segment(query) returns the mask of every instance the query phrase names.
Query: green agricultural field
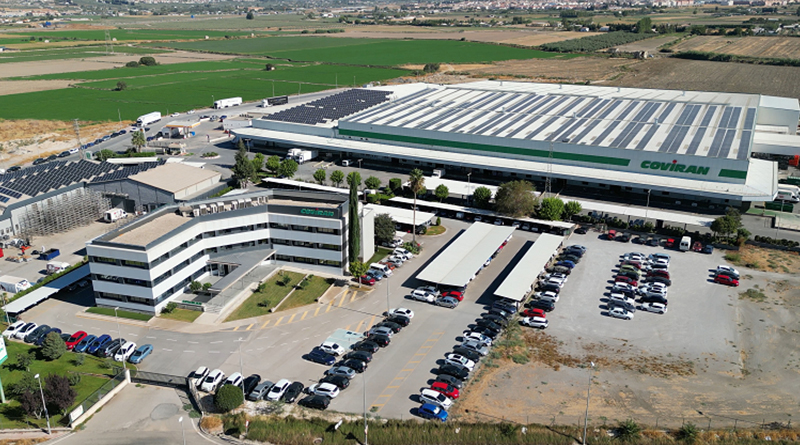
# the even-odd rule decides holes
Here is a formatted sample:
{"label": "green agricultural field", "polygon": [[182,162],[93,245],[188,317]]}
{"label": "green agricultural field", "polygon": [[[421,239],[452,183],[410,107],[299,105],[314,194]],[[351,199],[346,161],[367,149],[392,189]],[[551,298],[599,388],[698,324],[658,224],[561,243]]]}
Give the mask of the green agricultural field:
{"label": "green agricultural field", "polygon": [[120,80],[149,76],[155,76],[172,73],[213,71],[234,70],[244,69],[263,70],[267,61],[251,59],[246,60],[236,59],[232,60],[191,62],[150,66],[140,66],[133,68],[125,67],[103,70],[63,73],[13,78],[9,80],[98,80],[115,79]]}
{"label": "green agricultural field", "polygon": [[[22,62],[50,60],[102,57],[108,55],[104,46],[84,46],[80,47],[70,47],[57,49],[53,49],[13,51],[0,53],[0,63]],[[144,47],[114,46],[114,51],[116,55],[125,54],[134,55],[163,53],[165,51]]]}
{"label": "green agricultural field", "polygon": [[154,45],[182,49],[224,53],[267,56],[298,61],[313,61],[361,65],[384,66],[395,66],[407,64],[442,63],[476,63],[518,59],[547,58],[567,58],[573,55],[558,55],[535,50],[473,42],[442,40],[407,40],[338,38],[306,36],[280,37],[171,43],[167,45]]}
{"label": "green agricultural field", "polygon": [[356,85],[395,78],[407,74],[405,70],[326,65],[284,68],[273,71],[238,69],[234,70],[170,73],[126,79],[127,89],[123,91],[114,91],[117,79],[82,83],[80,88],[71,88],[0,96],[0,119],[42,119],[96,121],[117,120],[117,109],[125,120],[131,120],[142,114],[156,110],[166,113],[210,106],[214,97],[242,96],[245,101],[252,101],[275,95],[288,95],[326,90],[335,86]]}
{"label": "green agricultural field", "polygon": [[[160,30],[150,29],[110,29],[109,33],[110,37],[119,41],[162,40],[192,40],[203,39],[207,36],[211,39],[223,38],[227,36],[246,36],[252,33],[259,34],[268,34],[262,31],[219,31],[197,30],[184,30],[164,29]],[[14,43],[20,43],[31,37],[47,39],[52,42],[63,41],[105,41],[105,30],[100,29],[96,30],[46,30],[16,33],[20,37]],[[5,32],[0,37],[5,39],[14,38],[15,33]]]}

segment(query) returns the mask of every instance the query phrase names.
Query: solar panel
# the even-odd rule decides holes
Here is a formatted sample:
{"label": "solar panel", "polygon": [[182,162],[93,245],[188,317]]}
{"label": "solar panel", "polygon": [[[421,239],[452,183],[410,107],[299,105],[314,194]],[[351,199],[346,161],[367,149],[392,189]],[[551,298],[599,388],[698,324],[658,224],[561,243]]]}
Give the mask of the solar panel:
{"label": "solar panel", "polygon": [[748,108],[745,119],[744,128],[748,130],[752,130],[754,128],[756,112],[758,110],[755,108]]}
{"label": "solar panel", "polygon": [[726,130],[722,129],[717,129],[713,140],[709,150],[708,157],[717,157],[719,153],[721,145],[725,135]]}
{"label": "solar panel", "polygon": [[687,150],[686,155],[695,155],[704,136],[707,130],[707,127],[700,127],[695,134]]}
{"label": "solar panel", "polygon": [[564,116],[568,115],[569,112],[577,106],[584,101],[584,98],[576,98],[578,99],[574,100],[561,110],[558,114],[558,115],[563,117]]}
{"label": "solar panel", "polygon": [[742,108],[743,107],[735,107],[732,113],[731,112],[731,117],[728,123],[727,128],[736,128],[737,125],[741,116]]}
{"label": "solar panel", "polygon": [[718,154],[718,158],[726,158],[729,153],[736,133],[736,129],[728,129],[723,140],[721,147]]}
{"label": "solar panel", "polygon": [[564,102],[570,98],[568,97],[563,97],[559,96],[560,98],[540,112],[540,114],[545,114],[545,115],[549,113],[554,109],[559,106]]}
{"label": "solar panel", "polygon": [[552,117],[546,121],[536,129],[524,138],[527,139],[531,139],[543,131],[553,123],[560,118],[557,116],[553,116],[555,117]]}
{"label": "solar panel", "polygon": [[[737,155],[737,160],[746,160],[749,155],[749,149],[751,142],[752,132],[748,130],[744,130],[742,134]],[[749,115],[750,110],[747,111]],[[756,109],[751,109],[752,110]]]}
{"label": "solar panel", "polygon": [[470,134],[475,134],[481,132],[486,129],[492,128],[497,122],[501,120],[509,117],[509,115],[505,113],[499,112],[501,113],[496,113],[496,115],[485,122],[481,125],[476,128],[466,132]]}
{"label": "solar panel", "polygon": [[591,122],[588,125],[580,134],[573,138],[571,142],[574,144],[578,143],[599,124],[604,121],[596,119]]}
{"label": "solar panel", "polygon": [[705,127],[709,126],[710,123],[717,109],[717,106],[709,106],[704,117],[701,122],[700,126]]}
{"label": "solar panel", "polygon": [[521,120],[527,118],[528,118],[528,116],[524,114],[519,114],[513,119],[509,122],[504,125],[491,134],[491,136],[496,136],[509,128],[517,123]]}
{"label": "solar panel", "polygon": [[669,103],[664,111],[659,115],[658,120],[660,122],[664,122],[675,107],[677,103]]}
{"label": "solar panel", "polygon": [[649,129],[643,138],[637,145],[635,148],[637,150],[643,150],[655,134],[659,128],[659,125],[652,124]]}

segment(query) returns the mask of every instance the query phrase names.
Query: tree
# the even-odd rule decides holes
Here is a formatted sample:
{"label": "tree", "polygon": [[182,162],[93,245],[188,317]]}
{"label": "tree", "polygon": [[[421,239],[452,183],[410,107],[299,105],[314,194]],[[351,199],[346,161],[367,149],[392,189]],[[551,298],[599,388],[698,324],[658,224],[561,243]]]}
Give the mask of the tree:
{"label": "tree", "polygon": [[276,155],[274,155],[269,157],[266,161],[266,167],[271,173],[276,174],[279,168],[281,163],[280,158]]}
{"label": "tree", "polygon": [[27,354],[18,354],[16,357],[16,361],[14,366],[18,369],[28,372],[30,371],[30,366],[34,359],[34,351],[31,351]]}
{"label": "tree", "polygon": [[353,171],[348,174],[346,178],[346,181],[349,186],[353,184],[355,184],[356,188],[360,187],[362,180],[360,173],[356,171]]}
{"label": "tree", "polygon": [[741,215],[738,210],[731,208],[726,213],[726,215],[719,217],[713,221],[710,227],[713,232],[726,236],[736,232],[741,226]]}
{"label": "tree", "polygon": [[29,372],[25,372],[20,379],[16,382],[8,385],[8,394],[12,396],[17,398],[27,391],[34,391],[38,392],[38,381],[34,378],[34,374]]}
{"label": "tree", "polygon": [[[358,260],[361,249],[361,233],[358,204],[359,205],[357,186],[358,188],[358,183],[353,179],[350,183],[349,205],[348,236],[349,247],[348,251],[349,257],[349,261],[353,262]],[[358,182],[360,183],[360,177]]]}
{"label": "tree", "polygon": [[123,81],[118,81],[115,89],[117,91],[123,91],[127,89],[127,83]]}
{"label": "tree", "polygon": [[481,186],[475,189],[473,193],[472,198],[473,204],[479,208],[485,209],[489,207],[489,203],[492,197],[492,191],[486,187]]}
{"label": "tree", "polygon": [[434,191],[434,194],[439,200],[441,202],[449,196],[449,191],[448,187],[443,184],[439,184]]}
{"label": "tree", "polygon": [[560,198],[554,197],[549,197],[542,200],[538,213],[538,217],[545,220],[549,220],[553,221],[560,220],[564,210],[564,203]]}
{"label": "tree", "polygon": [[105,161],[110,158],[113,158],[115,154],[112,150],[108,149],[103,149],[101,150],[95,154],[96,159],[101,162]]}
{"label": "tree", "polygon": [[189,286],[189,288],[192,293],[196,293],[199,292],[202,288],[202,283],[201,283],[197,281],[192,281]]}
{"label": "tree", "polygon": [[369,189],[374,189],[376,190],[380,188],[382,183],[380,179],[374,176],[369,176],[364,182],[365,186]]}
{"label": "tree", "polygon": [[499,187],[495,197],[495,203],[497,211],[502,214],[514,217],[529,216],[535,210],[536,204],[536,199],[533,193],[534,189],[533,184],[527,181],[519,180],[505,183]]}
{"label": "tree", "polygon": [[226,413],[241,406],[244,402],[244,396],[243,391],[240,387],[228,384],[221,387],[217,392],[214,399],[214,405],[218,411]]}
{"label": "tree", "polygon": [[256,172],[253,163],[248,157],[245,147],[242,145],[235,156],[235,163],[232,169],[233,177],[239,184],[239,188],[247,188],[248,184],[256,179]]}
{"label": "tree", "polygon": [[325,183],[327,175],[325,169],[320,168],[314,172],[313,177],[316,180],[318,184],[323,185]]}
{"label": "tree", "polygon": [[652,21],[650,17],[644,17],[637,22],[636,26],[636,30],[638,34],[650,33],[652,30]]}
{"label": "tree", "polygon": [[409,187],[414,196],[413,219],[412,217],[413,226],[412,235],[414,244],[416,244],[416,221],[417,199],[417,195],[422,192],[426,190],[425,188],[423,172],[419,169],[414,169],[410,172],[409,179]]}
{"label": "tree", "polygon": [[393,240],[395,236],[395,222],[389,214],[378,214],[374,220],[374,229],[376,241],[380,244],[387,243]]}
{"label": "tree", "polygon": [[440,64],[438,63],[427,63],[423,68],[423,72],[428,73],[433,73],[438,72],[440,68]]}
{"label": "tree", "polygon": [[146,142],[145,131],[133,131],[131,137],[131,142],[137,152],[141,151],[142,147],[146,146],[147,140]]}
{"label": "tree", "polygon": [[343,172],[339,170],[336,170],[331,173],[330,178],[331,182],[337,187],[340,187],[345,178]]}
{"label": "tree", "polygon": [[402,188],[402,180],[399,178],[392,178],[389,182],[389,188],[393,194],[398,195]]}
{"label": "tree", "polygon": [[149,56],[140,57],[139,64],[146,66],[153,66],[158,65],[156,61],[153,57]]}
{"label": "tree", "polygon": [[265,158],[263,154],[259,153],[257,153],[252,160],[253,165],[256,172],[256,173],[262,170],[263,166],[264,166]]}
{"label": "tree", "polygon": [[581,204],[577,201],[569,201],[565,204],[564,209],[563,216],[566,221],[569,221],[574,215],[579,214],[582,210]]}
{"label": "tree", "polygon": [[49,374],[45,380],[44,395],[48,404],[58,409],[64,416],[75,401],[77,393],[70,385],[69,380],[66,376],[61,376],[54,374]]}
{"label": "tree", "polygon": [[349,270],[352,276],[359,278],[365,274],[368,270],[368,266],[366,263],[358,261],[351,261],[349,264]]}
{"label": "tree", "polygon": [[266,71],[270,71],[275,70],[275,66],[273,64],[269,63],[268,63],[266,64],[265,65],[265,69]]}
{"label": "tree", "polygon": [[24,412],[30,416],[35,416],[38,420],[43,413],[42,400],[38,391],[30,390],[26,390],[17,397]]}
{"label": "tree", "polygon": [[250,12],[249,10],[246,16],[246,19],[249,20],[254,20],[254,14],[252,10]]}
{"label": "tree", "polygon": [[284,177],[291,179],[297,171],[299,166],[297,162],[291,159],[284,159],[280,164],[278,171],[278,175]]}
{"label": "tree", "polygon": [[138,61],[131,61],[125,64],[126,67],[133,68],[139,67],[140,65]]}
{"label": "tree", "polygon": [[42,345],[41,353],[44,358],[49,361],[55,360],[61,357],[66,351],[66,345],[59,333],[54,332],[50,332],[46,337]]}

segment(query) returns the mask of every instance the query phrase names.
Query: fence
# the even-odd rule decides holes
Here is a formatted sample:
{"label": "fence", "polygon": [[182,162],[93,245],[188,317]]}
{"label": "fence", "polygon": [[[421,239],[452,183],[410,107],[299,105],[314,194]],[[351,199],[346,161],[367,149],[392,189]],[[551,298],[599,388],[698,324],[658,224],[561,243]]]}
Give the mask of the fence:
{"label": "fence", "polygon": [[118,372],[114,377],[104,384],[97,390],[91,394],[72,410],[69,416],[71,425],[75,425],[77,420],[82,417],[85,413],[90,412],[92,407],[102,400],[106,396],[110,393],[122,383],[126,381],[126,372],[120,368],[114,368]]}
{"label": "fence", "polygon": [[157,386],[161,386],[185,390],[187,390],[189,385],[187,377],[181,376],[139,371],[132,373],[131,382]]}

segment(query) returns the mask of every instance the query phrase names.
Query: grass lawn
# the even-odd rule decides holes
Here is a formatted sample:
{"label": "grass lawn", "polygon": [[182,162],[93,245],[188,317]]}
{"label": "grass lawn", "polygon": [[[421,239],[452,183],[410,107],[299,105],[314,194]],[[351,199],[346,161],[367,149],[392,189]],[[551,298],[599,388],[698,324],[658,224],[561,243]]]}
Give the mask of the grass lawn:
{"label": "grass lawn", "polygon": [[[117,310],[117,317],[124,318],[142,321],[148,321],[153,317],[150,315],[141,313],[122,310]],[[113,308],[90,307],[85,312],[93,313],[110,316],[115,316],[115,312]]]}
{"label": "grass lawn", "polygon": [[368,265],[380,261],[389,255],[392,251],[391,249],[384,247],[377,247],[376,251],[373,255],[366,263]]}
{"label": "grass lawn", "polygon": [[[291,272],[279,272],[261,286],[260,290],[256,291],[249,297],[226,318],[225,322],[260,316],[268,314],[270,309],[280,302],[304,276],[303,274]],[[284,274],[290,277],[291,281],[285,286],[278,283]],[[259,306],[260,302],[264,302],[263,306]]]}
{"label": "grass lawn", "polygon": [[445,233],[446,229],[444,226],[438,225],[440,226],[431,226],[427,228],[426,236],[427,235],[439,235]]}
{"label": "grass lawn", "polygon": [[197,319],[202,313],[202,311],[189,310],[189,309],[176,308],[170,313],[163,313],[158,316],[161,318],[168,319],[186,322],[191,323]]}
{"label": "grass lawn", "polygon": [[278,311],[290,309],[314,303],[319,298],[327,291],[334,281],[333,279],[326,279],[321,277],[309,275],[308,284],[305,289],[296,289],[279,308]]}
{"label": "grass lawn", "polygon": [[[0,378],[6,391],[8,403],[0,407],[0,428],[30,428],[32,424],[41,427],[46,425],[46,419],[25,418],[24,412],[21,408],[19,402],[8,396],[10,387],[20,380],[26,372],[13,366],[18,355],[25,354],[32,350],[37,351],[37,359],[30,365],[30,373],[35,374],[40,374],[43,381],[50,374],[66,375],[70,372],[76,372],[82,375],[81,381],[74,388],[77,393],[75,406],[82,401],[108,381],[113,371],[103,366],[103,361],[93,356],[83,354],[85,363],[76,367],[75,360],[79,355],[69,351],[57,360],[51,361],[45,361],[38,354],[39,348],[15,341],[6,342],[9,358],[0,369]],[[53,426],[65,425],[68,421],[68,416],[61,424],[62,418],[61,413],[51,412]]]}

